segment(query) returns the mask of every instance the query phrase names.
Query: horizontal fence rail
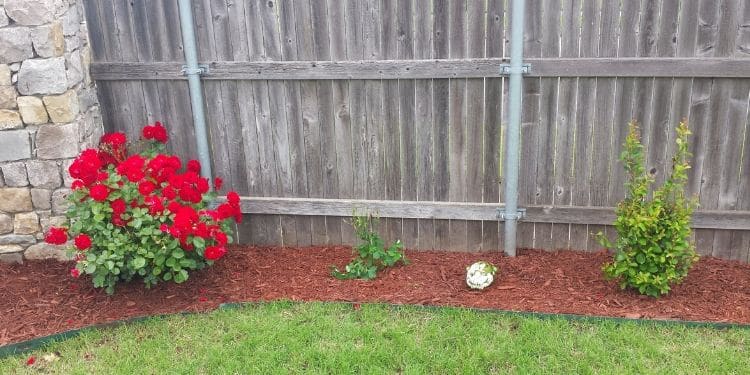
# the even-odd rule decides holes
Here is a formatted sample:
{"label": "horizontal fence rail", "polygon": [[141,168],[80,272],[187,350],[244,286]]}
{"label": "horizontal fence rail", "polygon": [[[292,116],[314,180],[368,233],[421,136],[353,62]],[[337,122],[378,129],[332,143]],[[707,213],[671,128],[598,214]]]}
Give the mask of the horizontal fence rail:
{"label": "horizontal fence rail", "polygon": [[[502,221],[498,213],[504,206],[491,203],[403,201],[329,199],[261,197],[243,197],[240,202],[242,212],[247,214],[322,216],[350,217],[355,214],[362,215],[370,214],[385,218],[431,219],[485,221],[496,220]],[[612,225],[616,217],[612,207],[546,206],[528,205],[522,221],[537,223],[561,223],[599,225]],[[750,230],[750,211],[722,211],[698,210],[693,214],[691,228],[702,229]]]}
{"label": "horizontal fence rail", "polygon": [[[209,69],[201,78],[212,80],[331,80],[376,79],[380,80],[502,77],[500,65],[510,63],[507,59],[497,58],[493,59],[427,60],[372,60],[350,61],[326,61],[210,62],[204,65]],[[532,66],[527,77],[703,77],[734,78],[750,76],[750,65],[747,60],[716,58],[552,58],[535,59],[529,58],[524,61]],[[182,72],[182,65],[178,63],[96,62],[91,65],[91,76],[98,80],[169,80],[186,79]]]}

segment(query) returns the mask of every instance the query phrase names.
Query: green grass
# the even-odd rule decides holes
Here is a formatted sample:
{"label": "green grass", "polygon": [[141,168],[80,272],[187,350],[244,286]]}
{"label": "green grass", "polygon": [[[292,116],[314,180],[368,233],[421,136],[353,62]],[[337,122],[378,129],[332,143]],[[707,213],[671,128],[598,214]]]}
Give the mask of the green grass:
{"label": "green grass", "polygon": [[[413,307],[397,308],[380,305],[364,305],[356,311],[346,304],[275,302],[204,314],[160,318],[110,329],[88,331],[75,338],[52,344],[45,349],[0,360],[0,374],[24,373],[99,374],[160,374],[183,373],[215,374],[234,373],[373,373],[435,374],[458,373],[656,373],[660,374],[711,373],[750,373],[750,330],[740,329],[721,330],[673,325],[571,321],[560,319],[546,319],[452,308],[428,309]],[[42,361],[42,355],[56,351],[60,353],[60,359],[52,362]],[[36,367],[24,366],[30,354],[38,358]]]}

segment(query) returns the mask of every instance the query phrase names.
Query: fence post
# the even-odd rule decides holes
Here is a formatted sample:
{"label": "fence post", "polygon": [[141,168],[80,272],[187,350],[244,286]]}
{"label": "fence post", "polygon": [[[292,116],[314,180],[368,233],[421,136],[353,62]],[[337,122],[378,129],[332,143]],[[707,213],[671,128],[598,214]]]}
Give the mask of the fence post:
{"label": "fence post", "polygon": [[517,207],[518,199],[518,190],[520,124],[521,120],[523,85],[523,74],[525,70],[523,64],[523,41],[525,0],[512,0],[511,56],[510,68],[507,69],[510,76],[509,89],[509,117],[508,132],[506,144],[506,160],[507,158],[505,185],[505,195],[506,199],[503,217],[505,221],[505,252],[510,256],[516,256],[516,236],[517,222],[522,216]]}
{"label": "fence post", "polygon": [[209,180],[209,185],[212,186],[212,167],[204,109],[204,100],[200,75],[205,73],[205,68],[201,68],[198,64],[193,15],[192,12],[192,5],[190,0],[178,0],[179,12],[184,52],[186,64],[183,68],[182,72],[187,76],[197,146],[198,158],[201,164],[201,175]]}

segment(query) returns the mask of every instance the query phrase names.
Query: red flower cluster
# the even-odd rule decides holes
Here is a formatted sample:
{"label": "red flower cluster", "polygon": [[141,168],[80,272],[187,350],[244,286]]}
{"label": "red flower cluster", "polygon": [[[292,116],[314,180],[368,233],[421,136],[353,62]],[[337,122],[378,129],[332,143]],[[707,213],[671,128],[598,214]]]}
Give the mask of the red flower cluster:
{"label": "red flower cluster", "polygon": [[81,251],[84,251],[91,247],[92,243],[92,242],[91,238],[87,235],[82,233],[75,237],[74,241],[75,245],[76,248]]}
{"label": "red flower cluster", "polygon": [[120,132],[115,133],[109,133],[104,135],[100,140],[99,148],[100,150],[99,157],[105,165],[116,165],[124,160],[127,153],[126,144],[127,140],[125,134]]}
{"label": "red flower cluster", "polygon": [[145,126],[142,131],[142,135],[144,139],[149,140],[153,140],[162,143],[166,143],[168,139],[167,132],[160,122],[156,121],[154,125],[150,126]]}
{"label": "red flower cluster", "polygon": [[[218,260],[225,255],[228,238],[222,227],[224,221],[233,219],[239,222],[242,218],[237,192],[229,192],[225,203],[221,204],[214,210],[201,208],[205,206],[204,195],[210,191],[209,180],[200,176],[201,166],[197,159],[186,162],[186,169],[182,171],[182,161],[176,156],[149,153],[128,155],[126,149],[127,139],[123,133],[111,133],[101,137],[99,149],[87,149],[76,158],[69,168],[70,175],[76,179],[72,185],[77,194],[76,202],[106,203],[111,213],[111,217],[104,217],[117,227],[127,226],[133,219],[133,209],[145,207],[153,218],[150,222],[161,222],[159,229],[166,234],[178,240],[183,250],[192,251],[198,247],[203,253],[203,258],[212,261]],[[143,139],[164,143],[167,141],[167,132],[160,122],[143,128]],[[53,244],[65,244],[69,236],[64,228],[51,228],[46,237],[46,242]],[[80,252],[96,247],[89,235],[82,233],[74,237],[75,248]],[[215,189],[221,189],[222,179],[215,178]],[[75,257],[80,262],[84,257]]]}
{"label": "red flower cluster", "polygon": [[50,244],[57,245],[61,245],[66,243],[68,239],[67,235],[67,231],[63,228],[58,228],[52,227],[48,232],[45,238],[45,241]]}

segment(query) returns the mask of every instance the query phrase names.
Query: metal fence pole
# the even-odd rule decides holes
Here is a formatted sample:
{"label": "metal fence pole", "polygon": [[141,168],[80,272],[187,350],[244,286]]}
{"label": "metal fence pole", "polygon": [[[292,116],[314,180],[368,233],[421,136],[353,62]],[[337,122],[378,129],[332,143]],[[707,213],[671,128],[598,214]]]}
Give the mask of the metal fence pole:
{"label": "metal fence pole", "polygon": [[510,256],[516,256],[516,237],[517,221],[521,216],[518,209],[518,183],[520,142],[520,127],[522,107],[523,85],[523,41],[525,0],[512,0],[511,58],[509,72],[510,76],[509,83],[509,119],[506,146],[506,158],[505,197],[506,197],[504,218],[505,222],[505,252]]}
{"label": "metal fence pole", "polygon": [[192,9],[192,5],[190,0],[178,0],[180,21],[186,65],[183,69],[183,73],[187,76],[189,89],[198,155],[198,159],[201,164],[201,175],[211,181],[213,176],[212,171],[210,151],[204,109],[204,102],[201,79],[200,76],[206,71],[198,65],[196,42]]}

